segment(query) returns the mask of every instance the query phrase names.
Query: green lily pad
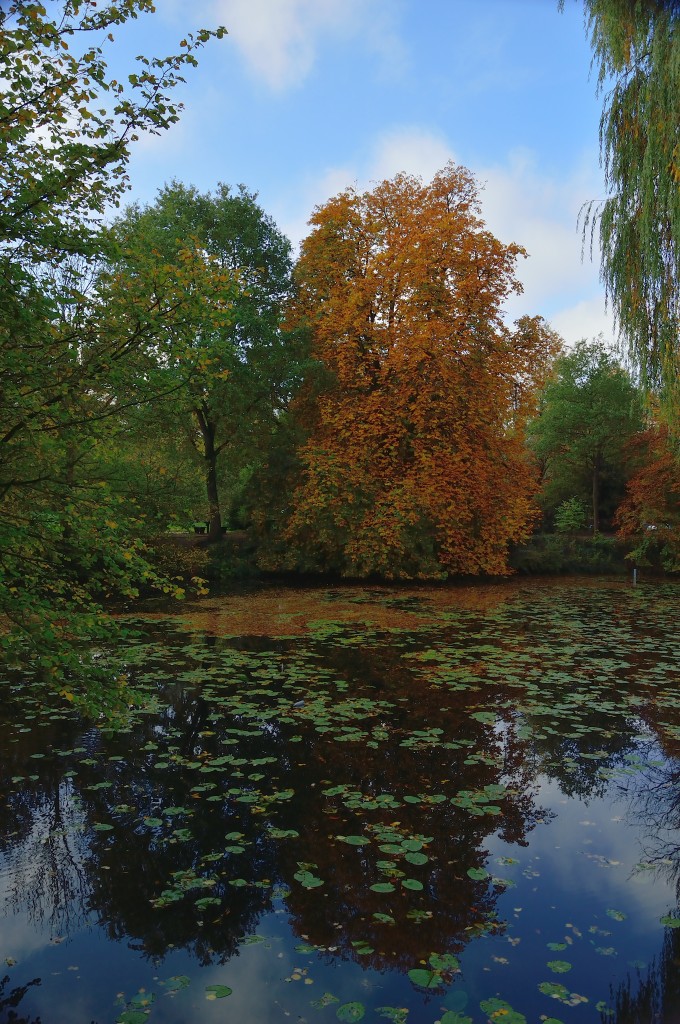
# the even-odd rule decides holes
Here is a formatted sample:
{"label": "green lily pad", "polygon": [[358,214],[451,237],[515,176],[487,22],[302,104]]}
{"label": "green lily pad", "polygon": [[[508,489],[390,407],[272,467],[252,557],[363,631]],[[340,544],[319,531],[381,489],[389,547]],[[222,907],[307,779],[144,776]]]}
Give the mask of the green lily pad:
{"label": "green lily pad", "polygon": [[548,968],[555,973],[566,973],[572,969],[572,964],[566,961],[560,960],[554,960],[547,963]]}
{"label": "green lily pad", "polygon": [[481,1002],[480,1007],[484,1013],[486,1013],[491,1020],[501,1022],[504,1024],[527,1024],[526,1017],[522,1014],[514,1010],[506,1001],[496,998],[491,998]]}
{"label": "green lily pad", "polygon": [[433,988],[439,988],[442,984],[442,979],[441,974],[435,971],[419,968],[415,968],[408,971],[408,978],[417,986],[428,989]]}
{"label": "green lily pad", "polygon": [[352,1001],[339,1006],[336,1011],[336,1016],[340,1021],[347,1022],[354,1022],[362,1020],[365,1015],[365,1006],[360,1002],[356,1001]]}
{"label": "green lily pad", "polygon": [[214,984],[205,987],[206,999],[212,1001],[218,999],[224,998],[232,994],[233,989],[228,986],[220,984]]}

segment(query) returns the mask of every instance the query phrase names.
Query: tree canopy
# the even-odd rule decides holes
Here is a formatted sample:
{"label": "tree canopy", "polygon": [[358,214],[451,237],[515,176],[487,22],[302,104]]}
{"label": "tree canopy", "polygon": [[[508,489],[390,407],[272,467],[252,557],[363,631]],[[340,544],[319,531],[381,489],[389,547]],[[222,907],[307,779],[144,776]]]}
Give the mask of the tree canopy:
{"label": "tree canopy", "polygon": [[0,645],[8,662],[27,666],[56,684],[81,666],[78,636],[93,636],[106,628],[98,617],[97,599],[106,594],[135,593],[141,583],[158,578],[144,555],[143,510],[128,507],[109,479],[111,448],[104,440],[120,413],[142,400],[124,388],[129,360],[170,335],[178,341],[206,302],[219,319],[226,314],[214,273],[206,274],[205,261],[188,258],[179,271],[161,263],[154,268],[156,286],[152,296],[108,270],[116,242],[102,226],[103,213],[118,203],[126,187],[129,147],[141,132],[160,132],[177,120],[179,108],[171,96],[184,68],[196,62],[195,52],[215,33],[202,30],[182,40],[178,54],[159,59],[139,58],[138,70],[121,83],[108,73],[104,52],[125,21],[154,10],[150,0],[130,0],[98,6],[74,0],[45,5],[12,1],[0,10],[0,55],[4,88],[0,98],[0,351],[3,372],[0,381],[0,613],[12,628],[0,632]]}
{"label": "tree canopy", "polygon": [[531,446],[544,467],[544,503],[550,508],[573,497],[586,501],[590,505],[592,529],[595,534],[600,528],[604,509],[609,520],[623,494],[625,484],[624,463],[626,441],[642,426],[640,396],[629,375],[610,352],[599,343],[582,340],[573,349],[559,356],[542,395],[540,415],[532,422],[529,433]]}
{"label": "tree canopy", "polygon": [[[147,385],[172,396],[166,404],[155,403],[149,415],[169,423],[201,465],[206,487],[204,507],[212,539],[219,537],[223,513],[219,482],[228,462],[232,479],[226,491],[233,494],[238,473],[257,459],[257,453],[266,444],[297,383],[299,350],[293,333],[282,330],[284,311],[292,290],[291,244],[257,202],[257,197],[242,186],[235,191],[220,183],[213,196],[175,182],[161,189],[153,205],[131,207],[116,224],[116,236],[131,243],[121,261],[121,272],[135,280],[141,272],[137,255],[151,251],[156,259],[182,267],[188,250],[209,256],[210,266],[223,276],[228,315],[218,322],[207,304],[203,321],[197,320],[187,344],[171,353],[163,345],[142,372]],[[154,284],[149,278],[149,292],[153,294]]]}
{"label": "tree canopy", "polygon": [[585,227],[599,225],[602,276],[621,332],[646,382],[655,387],[661,381],[668,389],[675,390],[680,372],[680,92],[680,4],[675,0],[584,0],[600,88],[607,90],[600,125],[600,140],[608,197],[589,206]]}
{"label": "tree canopy", "polygon": [[502,319],[502,300],[520,288],[513,271],[522,247],[499,243],[480,220],[476,184],[467,169],[449,165],[428,183],[402,174],[363,194],[348,189],[316,210],[296,271],[300,291],[295,314],[312,332],[312,354],[331,372],[332,384],[318,399],[297,408],[309,434],[300,454],[304,472],[293,496],[293,513],[287,531],[288,555],[298,566],[340,570],[346,575],[439,576],[454,573],[505,573],[508,543],[524,536],[532,523],[535,482],[526,460],[523,430],[554,338],[538,318],[526,318],[510,331]]}

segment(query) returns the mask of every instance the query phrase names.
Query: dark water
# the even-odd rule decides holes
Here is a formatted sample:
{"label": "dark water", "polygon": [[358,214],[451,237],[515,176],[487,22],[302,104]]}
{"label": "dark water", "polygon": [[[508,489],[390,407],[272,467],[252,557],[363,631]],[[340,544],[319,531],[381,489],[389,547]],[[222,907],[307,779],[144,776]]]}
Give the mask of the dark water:
{"label": "dark water", "polygon": [[43,711],[29,690],[14,693],[2,722],[0,829],[0,1020],[47,1024],[319,1021],[358,1020],[419,1024],[552,1023],[671,1024],[680,1020],[680,764],[680,586],[572,581],[438,590],[343,589],[255,594],[207,602],[180,620],[157,616],[134,624],[144,632],[123,651],[131,683],[145,692],[148,705],[117,730],[80,720],[70,708]]}

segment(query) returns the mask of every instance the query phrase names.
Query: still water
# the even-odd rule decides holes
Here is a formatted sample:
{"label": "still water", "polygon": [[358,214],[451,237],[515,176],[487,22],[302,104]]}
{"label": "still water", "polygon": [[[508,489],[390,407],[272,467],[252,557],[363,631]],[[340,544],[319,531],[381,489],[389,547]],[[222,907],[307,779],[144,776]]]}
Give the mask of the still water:
{"label": "still water", "polygon": [[184,1024],[354,1021],[440,1024],[674,1024],[680,1020],[680,700],[680,585],[572,580],[436,589],[345,588],[263,591],[208,600],[168,615],[137,616],[122,655],[131,683],[145,694],[145,707],[116,728],[81,720],[70,707],[44,710],[28,689],[17,690],[2,704],[0,817],[0,1021],[48,1024]]}

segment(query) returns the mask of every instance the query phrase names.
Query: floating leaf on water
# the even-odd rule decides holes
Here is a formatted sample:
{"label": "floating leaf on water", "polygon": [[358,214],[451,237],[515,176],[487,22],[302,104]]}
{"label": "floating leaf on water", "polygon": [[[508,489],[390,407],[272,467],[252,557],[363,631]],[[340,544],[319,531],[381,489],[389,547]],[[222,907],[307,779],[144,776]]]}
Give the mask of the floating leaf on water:
{"label": "floating leaf on water", "polygon": [[489,873],[485,869],[479,868],[467,868],[467,874],[471,879],[476,880],[484,880],[490,878]]}
{"label": "floating leaf on water", "polygon": [[427,855],[421,853],[415,852],[409,852],[405,854],[405,860],[410,863],[416,865],[421,865],[427,863],[429,859]]}
{"label": "floating leaf on water", "polygon": [[130,1000],[130,1006],[135,1009],[150,1007],[155,1001],[156,997],[154,993],[143,990],[140,990],[140,992]]}
{"label": "floating leaf on water", "polygon": [[377,912],[372,915],[374,919],[380,923],[391,925],[395,925],[396,923],[395,919],[391,915]]}
{"label": "floating leaf on water", "polygon": [[340,835],[336,835],[335,838],[340,841],[353,846],[363,846],[370,842],[370,840],[364,837],[355,835],[346,836]]}
{"label": "floating leaf on water", "polygon": [[371,885],[370,888],[372,891],[380,893],[391,893],[395,891],[395,886],[388,882],[379,882]]}
{"label": "floating leaf on water", "polygon": [[423,890],[423,883],[418,880],[411,878],[404,878],[401,883],[404,888],[414,891],[419,891]]}
{"label": "floating leaf on water", "polygon": [[553,982],[543,982],[538,985],[539,990],[544,994],[563,1001],[569,997],[569,990],[564,985]]}
{"label": "floating leaf on water", "polygon": [[473,1024],[473,1020],[469,1016],[460,1014],[457,1011],[447,1010],[441,1018],[439,1024]]}
{"label": "floating leaf on water", "polygon": [[312,1001],[311,1005],[315,1008],[319,1009],[323,1009],[327,1006],[339,1002],[339,998],[326,991],[319,999]]}
{"label": "floating leaf on water", "polygon": [[432,969],[440,972],[455,971],[459,970],[459,960],[452,954],[440,954],[432,953],[429,958],[429,963]]}
{"label": "floating leaf on water", "polygon": [[547,963],[548,968],[555,973],[566,973],[572,969],[572,964],[566,961],[560,960],[554,960]]}
{"label": "floating leaf on water", "polygon": [[323,880],[320,879],[307,870],[295,872],[294,877],[303,887],[308,889],[318,887],[324,884]]}
{"label": "floating leaf on water", "polygon": [[233,990],[229,986],[218,984],[214,984],[205,987],[206,999],[211,1001],[229,996]]}
{"label": "floating leaf on water", "polygon": [[428,989],[432,988],[436,988],[443,984],[441,974],[435,971],[421,968],[415,968],[408,971],[408,978],[417,986]]}
{"label": "floating leaf on water", "polygon": [[374,949],[367,942],[363,940],[357,941],[352,941],[352,945],[357,955],[364,955],[369,954],[374,952]]}
{"label": "floating leaf on water", "polygon": [[514,1010],[506,1001],[496,998],[491,998],[480,1003],[480,1007],[484,1013],[486,1013],[491,1021],[503,1022],[503,1024],[527,1024],[526,1017],[522,1014]]}
{"label": "floating leaf on water", "polygon": [[360,1002],[354,1001],[340,1005],[336,1011],[336,1016],[340,1021],[347,1022],[353,1022],[362,1020],[365,1014],[365,1006]]}
{"label": "floating leaf on water", "polygon": [[375,1012],[379,1015],[389,1020],[395,1024],[406,1024],[409,1010],[407,1008],[399,1007],[383,1006],[375,1008]]}
{"label": "floating leaf on water", "polygon": [[187,987],[190,983],[190,977],[183,975],[178,976],[171,976],[166,982],[162,983],[169,991],[178,991]]}
{"label": "floating leaf on water", "polygon": [[607,909],[606,912],[607,916],[617,921],[621,921],[626,920],[627,916],[624,912],[614,909]]}
{"label": "floating leaf on water", "polygon": [[660,923],[667,927],[674,928],[680,928],[680,916],[675,916],[671,914],[660,917]]}
{"label": "floating leaf on water", "polygon": [[146,1013],[138,1010],[124,1010],[116,1019],[116,1024],[146,1024],[148,1017]]}
{"label": "floating leaf on water", "polygon": [[114,826],[110,824],[106,823],[94,823],[92,827],[94,831],[109,831],[113,830]]}

